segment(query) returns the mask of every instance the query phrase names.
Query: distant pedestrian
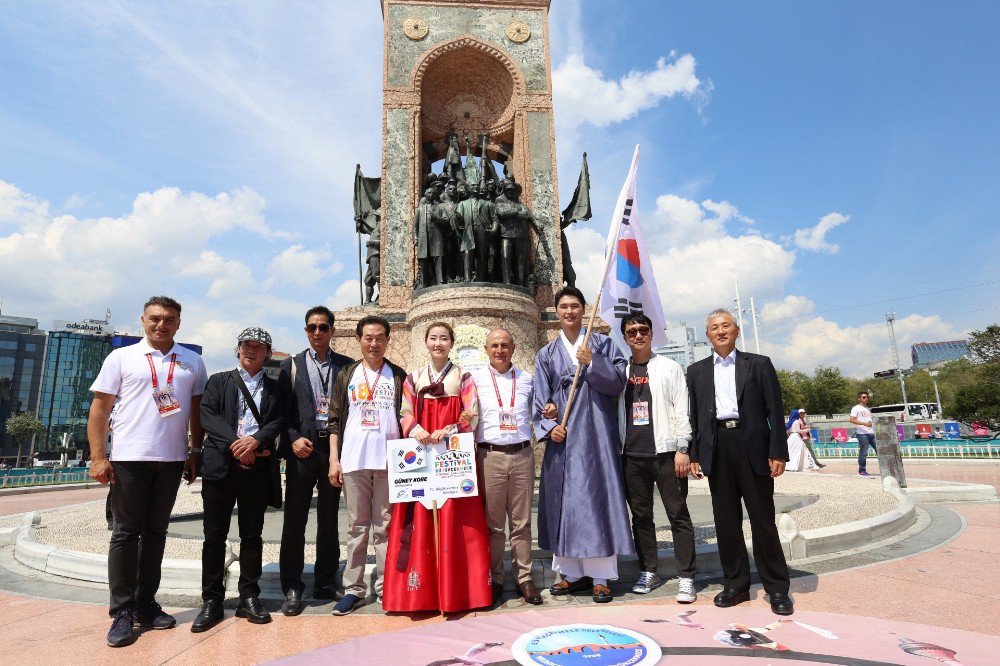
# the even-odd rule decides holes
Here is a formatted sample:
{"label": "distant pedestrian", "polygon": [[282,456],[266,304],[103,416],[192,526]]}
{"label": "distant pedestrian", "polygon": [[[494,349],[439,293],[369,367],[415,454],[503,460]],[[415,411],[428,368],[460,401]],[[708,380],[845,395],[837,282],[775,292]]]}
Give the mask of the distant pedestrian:
{"label": "distant pedestrian", "polygon": [[850,423],[856,426],[856,434],[859,452],[858,460],[859,476],[870,476],[866,469],[866,465],[869,445],[877,455],[872,418],[868,405],[869,399],[869,394],[863,391],[858,393],[859,403],[852,408],[850,415]]}
{"label": "distant pedestrian", "polygon": [[[146,302],[141,320],[145,336],[139,343],[110,352],[91,388],[94,395],[87,421],[91,460],[90,476],[99,482],[116,484],[112,499],[114,522],[108,557],[111,627],[106,640],[112,648],[128,645],[135,641],[134,625],[165,630],[176,625],[175,618],[165,613],[154,598],[159,586],[167,528],[183,471],[193,472],[197,467],[203,435],[200,419],[200,403],[208,378],[201,356],[173,341],[180,324],[181,305],[172,298],[157,295]],[[105,451],[112,407],[115,411],[114,436],[110,462]],[[192,443],[188,447],[189,427]]]}

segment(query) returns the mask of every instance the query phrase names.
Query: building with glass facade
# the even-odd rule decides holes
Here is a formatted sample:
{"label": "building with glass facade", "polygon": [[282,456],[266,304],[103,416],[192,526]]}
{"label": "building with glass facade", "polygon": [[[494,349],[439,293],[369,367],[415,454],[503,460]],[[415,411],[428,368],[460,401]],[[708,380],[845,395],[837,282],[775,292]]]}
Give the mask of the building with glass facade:
{"label": "building with glass facade", "polygon": [[682,322],[677,326],[669,327],[665,331],[668,339],[667,344],[653,350],[655,354],[669,358],[675,361],[684,369],[693,363],[711,354],[711,346],[705,341],[697,341],[695,329]]}
{"label": "building with glass facade", "polygon": [[912,368],[928,368],[938,364],[969,357],[968,340],[954,340],[952,341],[928,342],[915,343],[911,347]]}
{"label": "building with glass facade", "polygon": [[39,330],[37,319],[0,315],[0,456],[17,455],[17,442],[6,431],[6,422],[10,416],[23,412],[34,413],[37,408],[46,340],[44,331]]}

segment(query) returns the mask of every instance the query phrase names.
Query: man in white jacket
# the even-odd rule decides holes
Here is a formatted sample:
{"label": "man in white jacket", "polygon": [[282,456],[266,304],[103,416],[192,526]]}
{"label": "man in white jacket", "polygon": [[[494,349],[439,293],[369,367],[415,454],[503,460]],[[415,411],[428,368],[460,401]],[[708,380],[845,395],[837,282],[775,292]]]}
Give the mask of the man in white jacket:
{"label": "man in white jacket", "polygon": [[676,600],[681,603],[695,602],[694,578],[696,567],[694,529],[686,502],[690,464],[688,449],[691,438],[687,386],[682,368],[674,360],[653,355],[651,347],[652,322],[642,313],[632,313],[621,319],[621,330],[632,353],[627,374],[627,383],[619,401],[619,423],[623,448],[623,463],[628,502],[631,510],[633,535],[641,572],[632,592],[644,595],[662,583],[656,574],[658,561],[656,532],[653,517],[653,488],[657,487],[670,522],[679,579]]}

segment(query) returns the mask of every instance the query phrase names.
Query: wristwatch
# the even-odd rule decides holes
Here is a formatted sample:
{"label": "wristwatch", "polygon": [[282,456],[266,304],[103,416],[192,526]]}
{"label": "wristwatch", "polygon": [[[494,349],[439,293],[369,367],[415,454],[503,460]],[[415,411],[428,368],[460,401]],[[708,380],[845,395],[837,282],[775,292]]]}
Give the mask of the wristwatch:
{"label": "wristwatch", "polygon": [[189,447],[188,452],[189,456],[192,453],[202,454],[203,450],[200,446],[196,448],[190,448]]}
{"label": "wristwatch", "polygon": [[689,448],[688,444],[684,443],[678,446],[678,452],[684,454],[688,454]]}

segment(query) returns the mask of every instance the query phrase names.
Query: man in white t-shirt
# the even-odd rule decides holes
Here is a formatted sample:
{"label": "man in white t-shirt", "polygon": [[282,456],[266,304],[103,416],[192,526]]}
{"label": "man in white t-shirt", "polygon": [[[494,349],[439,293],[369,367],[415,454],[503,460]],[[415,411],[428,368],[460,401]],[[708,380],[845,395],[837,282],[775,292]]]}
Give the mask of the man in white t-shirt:
{"label": "man in white t-shirt", "polygon": [[512,359],[516,348],[511,334],[503,328],[496,328],[487,335],[485,349],[490,365],[472,373],[479,399],[480,417],[476,428],[477,456],[479,466],[483,471],[486,512],[490,535],[491,565],[494,603],[502,596],[504,576],[503,559],[506,542],[505,528],[509,520],[512,571],[520,595],[528,604],[542,604],[542,597],[531,579],[531,510],[534,491],[534,455],[531,445],[531,418],[533,406],[533,375],[513,366]]}
{"label": "man in white t-shirt", "polygon": [[331,613],[337,616],[347,615],[360,606],[367,595],[365,572],[369,539],[373,532],[376,555],[377,576],[373,592],[381,598],[388,539],[390,511],[386,448],[386,441],[400,438],[399,417],[405,371],[384,358],[391,326],[384,318],[366,315],[356,325],[356,336],[363,359],[341,369],[334,381],[329,414],[330,448],[329,482],[336,487],[342,487],[348,507],[348,535],[346,543],[346,563],[343,578],[345,593]]}
{"label": "man in white t-shirt", "polygon": [[[156,600],[168,523],[182,475],[193,481],[203,438],[199,415],[201,398],[207,382],[207,373],[201,356],[173,341],[180,324],[181,305],[171,297],[155,296],[145,304],[141,322],[146,337],[139,343],[112,351],[90,389],[95,393],[87,421],[91,460],[90,476],[99,482],[116,484],[112,499],[114,522],[108,557],[111,626],[107,643],[114,648],[130,644],[135,641],[134,625],[162,630],[176,626],[175,618],[163,612]],[[115,409],[111,462],[105,452],[111,409]],[[192,445],[188,446],[189,427]]]}
{"label": "man in white t-shirt", "polygon": [[858,442],[859,454],[858,458],[859,476],[871,476],[866,470],[866,464],[869,445],[877,453],[871,412],[868,407],[869,397],[868,392],[859,392],[858,397],[859,403],[853,407],[850,413],[850,423],[856,426],[856,435]]}

